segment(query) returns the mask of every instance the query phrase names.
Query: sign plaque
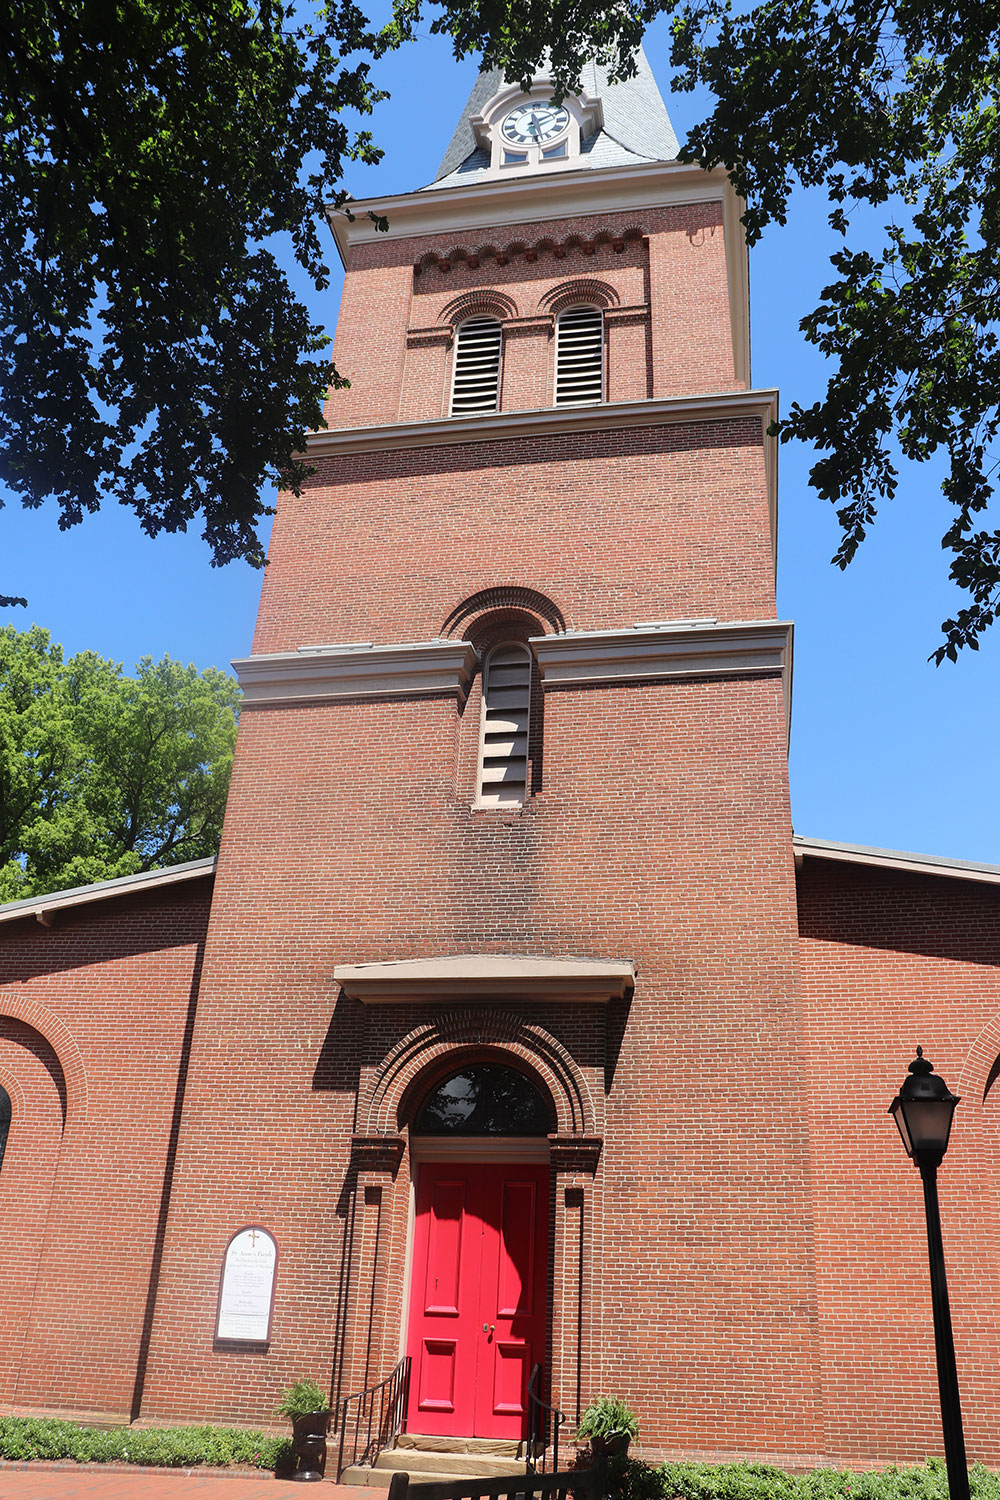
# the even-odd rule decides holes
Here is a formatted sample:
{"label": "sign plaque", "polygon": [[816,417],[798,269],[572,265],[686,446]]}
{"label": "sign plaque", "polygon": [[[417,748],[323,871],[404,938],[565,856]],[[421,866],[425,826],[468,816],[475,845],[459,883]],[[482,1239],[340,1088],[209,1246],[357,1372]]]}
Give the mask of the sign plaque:
{"label": "sign plaque", "polygon": [[249,1226],[236,1232],[229,1241],[223,1264],[217,1315],[216,1339],[265,1344],[269,1341],[278,1245],[272,1235],[260,1226]]}

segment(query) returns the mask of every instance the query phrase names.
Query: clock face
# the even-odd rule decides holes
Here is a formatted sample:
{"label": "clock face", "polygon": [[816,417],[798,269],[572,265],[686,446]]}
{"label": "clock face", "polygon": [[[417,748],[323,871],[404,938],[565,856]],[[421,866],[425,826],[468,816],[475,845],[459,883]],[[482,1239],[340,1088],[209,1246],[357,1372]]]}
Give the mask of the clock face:
{"label": "clock face", "polygon": [[501,133],[506,140],[518,145],[547,143],[562,133],[569,124],[569,112],[563,107],[539,102],[519,105],[507,114],[501,126]]}

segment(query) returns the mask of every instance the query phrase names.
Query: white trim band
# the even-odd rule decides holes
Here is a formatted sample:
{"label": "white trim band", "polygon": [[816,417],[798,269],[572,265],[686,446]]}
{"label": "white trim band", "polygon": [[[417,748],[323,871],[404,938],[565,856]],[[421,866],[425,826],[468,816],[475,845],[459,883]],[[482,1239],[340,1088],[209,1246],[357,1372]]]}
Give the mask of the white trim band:
{"label": "white trim band", "polygon": [[342,646],[253,656],[232,661],[244,694],[243,708],[322,699],[453,694],[464,700],[476,661],[474,647],[466,641],[436,641],[373,647]]}
{"label": "white trim band", "polygon": [[532,638],[530,643],[538,661],[543,688],[590,685],[635,680],[678,677],[783,673],[790,661],[792,622],[761,622],[666,626],[661,628],[571,633]]}
{"label": "white trim band", "polygon": [[752,418],[760,421],[766,445],[775,441],[766,437],[767,428],[778,416],[778,391],[771,389],[728,391],[630,402],[608,403],[578,408],[549,408],[364,427],[322,430],[308,435],[305,455],[310,460],[381,450],[396,450],[567,434],[578,431],[585,433],[696,422]]}
{"label": "white trim band", "polygon": [[333,970],[334,981],[341,985],[346,995],[369,1005],[444,999],[473,1002],[489,999],[602,1003],[622,997],[635,986],[635,967],[630,961],[545,958],[482,954],[468,954],[439,958],[340,965]]}

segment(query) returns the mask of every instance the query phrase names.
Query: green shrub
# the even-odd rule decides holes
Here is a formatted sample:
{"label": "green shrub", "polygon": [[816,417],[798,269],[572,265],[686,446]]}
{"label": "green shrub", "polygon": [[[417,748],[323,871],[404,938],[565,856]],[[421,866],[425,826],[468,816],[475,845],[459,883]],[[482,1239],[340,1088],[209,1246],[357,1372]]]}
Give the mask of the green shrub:
{"label": "green shrub", "polygon": [[152,1467],[244,1466],[270,1470],[287,1463],[291,1449],[287,1439],[269,1437],[260,1432],[207,1426],[154,1429],[123,1428],[107,1430],[79,1426],[72,1422],[49,1419],[0,1417],[0,1461],[71,1460],[81,1463],[121,1462]]}
{"label": "green shrub", "polygon": [[[820,1469],[794,1475],[765,1464],[712,1464],[669,1462],[654,1467],[632,1457],[609,1460],[604,1493],[612,1500],[948,1500],[947,1474],[942,1459],[928,1459],[924,1465],[858,1473],[844,1470]],[[970,1472],[971,1500],[1000,1500],[1000,1475],[977,1465]]]}
{"label": "green shrub", "polygon": [[294,1419],[298,1417],[330,1409],[327,1391],[312,1378],[301,1378],[283,1392],[281,1401],[277,1408],[278,1414]]}
{"label": "green shrub", "polygon": [[632,1410],[622,1398],[609,1396],[595,1398],[582,1413],[576,1435],[578,1439],[597,1438],[608,1440],[618,1437],[635,1438],[638,1433],[638,1421]]}

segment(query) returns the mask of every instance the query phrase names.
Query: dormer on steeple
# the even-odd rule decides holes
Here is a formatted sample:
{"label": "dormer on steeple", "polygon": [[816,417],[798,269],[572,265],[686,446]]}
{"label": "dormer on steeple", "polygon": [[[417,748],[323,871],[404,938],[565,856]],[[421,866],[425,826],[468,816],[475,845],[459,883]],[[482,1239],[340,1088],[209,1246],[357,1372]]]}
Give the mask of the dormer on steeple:
{"label": "dormer on steeple", "polygon": [[495,178],[583,168],[591,169],[675,160],[679,144],[645,55],[640,48],[636,56],[636,76],[620,82],[609,82],[607,70],[595,63],[584,65],[581,92],[554,104],[552,76],[539,73],[525,92],[519,83],[509,83],[498,68],[480,73],[435,179],[428,190],[471,184]]}

